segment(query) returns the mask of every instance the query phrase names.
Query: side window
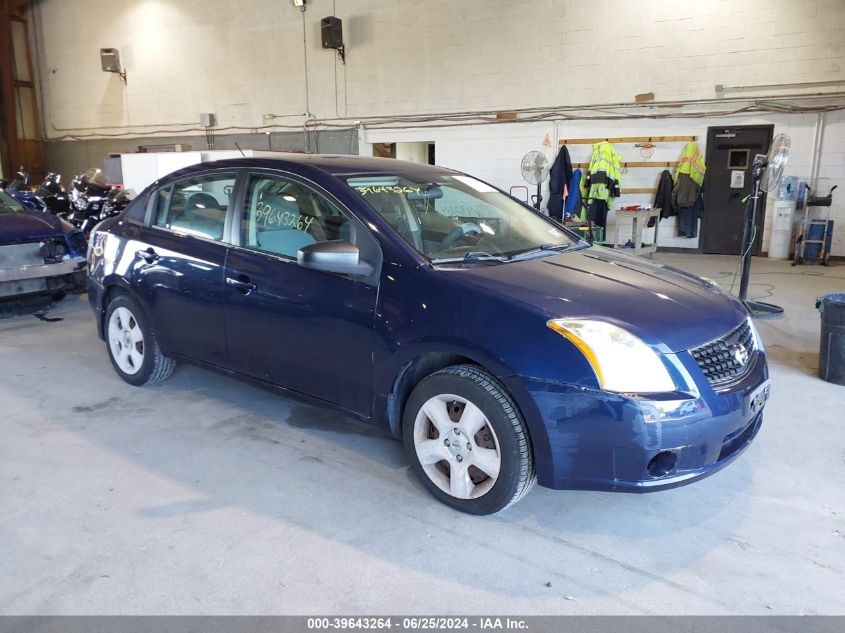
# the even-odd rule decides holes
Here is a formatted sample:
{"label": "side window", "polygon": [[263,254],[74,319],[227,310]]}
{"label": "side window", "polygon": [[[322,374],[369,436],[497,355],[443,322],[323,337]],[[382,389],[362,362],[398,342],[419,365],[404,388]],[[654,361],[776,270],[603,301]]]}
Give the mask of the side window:
{"label": "side window", "polygon": [[298,249],[313,243],[341,239],[356,244],[356,228],[346,214],[320,194],[295,181],[279,177],[253,175],[250,179],[241,220],[241,246],[296,260]]}
{"label": "side window", "polygon": [[227,210],[234,188],[236,178],[235,174],[216,174],[202,176],[178,182],[157,192],[153,220],[154,225],[197,236],[217,240],[222,240]]}

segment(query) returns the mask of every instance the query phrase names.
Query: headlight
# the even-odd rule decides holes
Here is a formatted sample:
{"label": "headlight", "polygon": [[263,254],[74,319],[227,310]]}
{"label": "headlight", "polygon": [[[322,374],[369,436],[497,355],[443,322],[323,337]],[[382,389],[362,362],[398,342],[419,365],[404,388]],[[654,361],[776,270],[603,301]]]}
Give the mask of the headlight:
{"label": "headlight", "polygon": [[82,196],[78,196],[74,201],[74,205],[77,210],[83,210],[87,207],[88,203],[87,199]]}
{"label": "headlight", "polygon": [[548,321],[547,326],[568,339],[581,351],[590,363],[603,390],[627,393],[655,393],[676,391],[676,386],[658,354],[640,339],[624,329],[603,321],[571,319],[556,319]]}

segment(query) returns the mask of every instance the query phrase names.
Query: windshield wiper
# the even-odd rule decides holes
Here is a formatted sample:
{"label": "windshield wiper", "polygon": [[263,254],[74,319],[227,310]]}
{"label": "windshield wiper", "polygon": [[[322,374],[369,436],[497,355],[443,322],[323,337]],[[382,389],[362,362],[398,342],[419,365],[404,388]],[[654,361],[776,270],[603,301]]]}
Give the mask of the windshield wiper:
{"label": "windshield wiper", "polygon": [[432,259],[431,264],[464,263],[489,262],[494,262],[503,263],[511,260],[507,257],[494,255],[480,251],[470,251],[461,257]]}
{"label": "windshield wiper", "polygon": [[558,252],[566,250],[572,247],[573,243],[563,243],[559,244],[545,244],[535,248],[524,251],[515,255],[510,258],[510,261],[518,261],[532,257],[545,252]]}

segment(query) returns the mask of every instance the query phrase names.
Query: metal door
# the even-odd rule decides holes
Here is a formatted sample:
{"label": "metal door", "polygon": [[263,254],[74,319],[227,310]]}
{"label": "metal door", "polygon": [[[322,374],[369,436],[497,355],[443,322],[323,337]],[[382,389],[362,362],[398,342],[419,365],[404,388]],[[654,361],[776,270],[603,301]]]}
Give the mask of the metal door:
{"label": "metal door", "polygon": [[[758,126],[710,127],[707,136],[705,188],[706,210],[702,223],[701,250],[706,253],[741,255],[745,210],[744,198],[752,192],[753,185],[751,169],[755,155],[767,153],[773,136],[773,125],[756,125]],[[751,254],[758,255],[762,241],[763,223],[765,212],[765,195],[760,200],[756,222],[756,236]]]}

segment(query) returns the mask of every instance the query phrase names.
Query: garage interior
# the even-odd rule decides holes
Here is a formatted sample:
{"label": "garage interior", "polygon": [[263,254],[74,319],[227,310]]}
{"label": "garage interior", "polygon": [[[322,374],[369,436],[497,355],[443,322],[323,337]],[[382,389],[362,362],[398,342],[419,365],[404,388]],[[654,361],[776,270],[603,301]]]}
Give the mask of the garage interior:
{"label": "garage interior", "polygon": [[[772,391],[758,437],[733,465],[692,485],[644,495],[536,488],[518,504],[491,517],[467,515],[435,502],[414,477],[400,442],[355,420],[183,363],[165,384],[133,389],[118,378],[108,362],[85,293],[0,300],[0,615],[251,614],[845,615],[845,425],[845,387],[821,376],[819,297],[845,291],[845,7],[841,0],[654,2],[551,0],[491,1],[251,0],[233,5],[205,0],[170,3],[159,0],[0,0],[0,178],[10,182],[22,166],[34,186],[52,171],[67,182],[92,167],[139,193],[158,178],[194,163],[283,152],[373,156],[441,166],[472,174],[532,206],[538,194],[541,213],[560,193],[548,172],[566,146],[574,168],[589,171],[594,144],[611,141],[621,161],[621,196],[611,199],[607,222],[567,215],[566,220],[592,240],[711,280],[727,293],[739,293],[742,254],[751,255],[747,298],[780,306],[784,313],[756,321],[767,355]],[[674,175],[690,142],[706,164],[704,209],[684,235],[679,214],[668,214],[636,235],[632,218],[652,210],[663,170]],[[745,211],[757,155],[766,155],[782,133],[789,138],[788,161],[761,200],[749,244]],[[545,165],[539,186],[522,167],[528,152],[538,152]],[[823,196],[836,187],[828,206],[807,206],[809,195]]]}

